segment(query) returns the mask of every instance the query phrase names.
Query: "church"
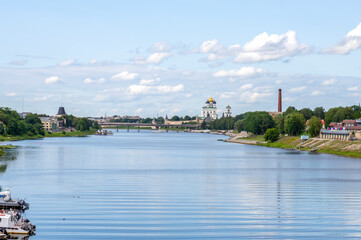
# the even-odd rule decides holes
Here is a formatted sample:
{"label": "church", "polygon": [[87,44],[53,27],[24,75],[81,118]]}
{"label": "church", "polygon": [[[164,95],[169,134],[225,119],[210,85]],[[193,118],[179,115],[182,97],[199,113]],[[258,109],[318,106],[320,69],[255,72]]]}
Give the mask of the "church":
{"label": "church", "polygon": [[202,107],[201,114],[201,118],[204,119],[208,116],[213,120],[218,119],[217,109],[216,104],[216,100],[215,102],[211,96],[206,102],[206,106]]}

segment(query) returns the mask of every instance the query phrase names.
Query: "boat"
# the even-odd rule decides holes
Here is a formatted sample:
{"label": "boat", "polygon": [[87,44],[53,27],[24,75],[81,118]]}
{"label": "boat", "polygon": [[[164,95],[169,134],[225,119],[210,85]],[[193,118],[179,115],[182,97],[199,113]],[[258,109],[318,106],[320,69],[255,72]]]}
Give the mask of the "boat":
{"label": "boat", "polygon": [[29,220],[21,218],[19,221],[17,216],[18,214],[16,211],[12,210],[7,211],[3,210],[1,210],[0,215],[0,232],[4,234],[7,234],[11,236],[25,235],[27,236],[31,235],[35,235],[36,226],[32,224]]}
{"label": "boat", "polygon": [[0,209],[5,209],[3,210],[11,209],[24,211],[28,209],[29,209],[29,204],[25,202],[26,201],[21,199],[19,200],[15,200],[11,199],[11,193],[9,189],[5,190],[7,191],[0,192]]}

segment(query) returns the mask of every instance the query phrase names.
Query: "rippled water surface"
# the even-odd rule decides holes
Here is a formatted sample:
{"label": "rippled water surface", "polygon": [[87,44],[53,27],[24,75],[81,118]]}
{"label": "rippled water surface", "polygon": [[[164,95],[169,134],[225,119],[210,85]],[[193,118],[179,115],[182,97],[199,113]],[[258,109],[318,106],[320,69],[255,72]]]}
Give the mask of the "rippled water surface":
{"label": "rippled water surface", "polygon": [[14,142],[19,148],[10,151],[1,162],[4,171],[0,173],[0,184],[3,188],[11,187],[13,197],[25,198],[31,204],[26,216],[37,225],[37,235],[29,239],[193,239],[302,239],[361,238],[361,160],[321,154],[316,154],[221,142],[224,136],[172,132],[159,133],[135,130],[130,132],[122,131],[111,136],[96,136],[73,138],[52,138]]}

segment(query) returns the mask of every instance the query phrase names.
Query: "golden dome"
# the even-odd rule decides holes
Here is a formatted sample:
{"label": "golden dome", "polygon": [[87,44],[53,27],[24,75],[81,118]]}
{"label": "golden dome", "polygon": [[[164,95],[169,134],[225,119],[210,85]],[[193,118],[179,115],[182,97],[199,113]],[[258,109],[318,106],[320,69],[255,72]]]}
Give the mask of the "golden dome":
{"label": "golden dome", "polygon": [[207,101],[211,102],[214,102],[213,98],[211,96],[210,99]]}

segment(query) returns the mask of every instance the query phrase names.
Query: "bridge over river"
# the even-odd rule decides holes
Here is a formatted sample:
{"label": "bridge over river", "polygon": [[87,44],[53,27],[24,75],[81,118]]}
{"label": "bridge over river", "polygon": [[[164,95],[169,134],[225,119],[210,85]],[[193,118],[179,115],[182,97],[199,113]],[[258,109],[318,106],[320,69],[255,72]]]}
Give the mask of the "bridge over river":
{"label": "bridge over river", "polygon": [[99,123],[99,126],[102,128],[124,128],[124,127],[129,129],[129,127],[138,127],[138,132],[141,127],[151,127],[152,129],[156,129],[165,128],[167,131],[169,128],[188,129],[199,129],[201,125],[199,124],[184,124],[178,125],[180,124],[170,124],[150,123],[135,123],[117,122],[102,122],[104,123]]}

